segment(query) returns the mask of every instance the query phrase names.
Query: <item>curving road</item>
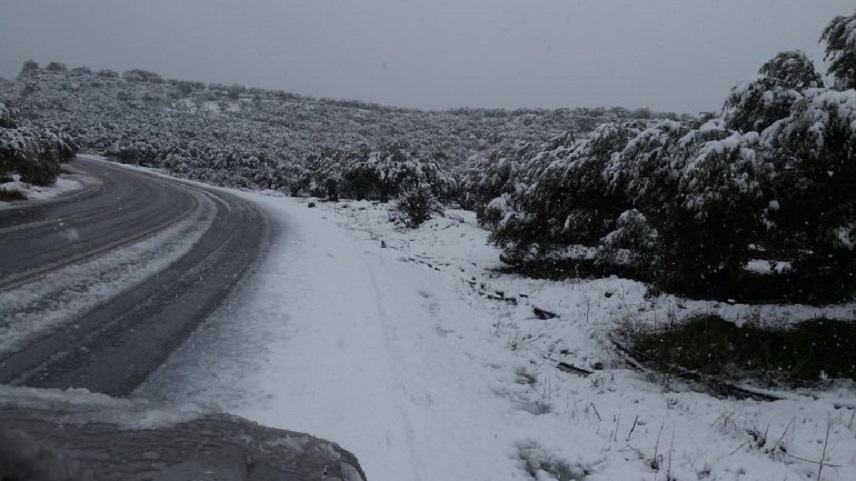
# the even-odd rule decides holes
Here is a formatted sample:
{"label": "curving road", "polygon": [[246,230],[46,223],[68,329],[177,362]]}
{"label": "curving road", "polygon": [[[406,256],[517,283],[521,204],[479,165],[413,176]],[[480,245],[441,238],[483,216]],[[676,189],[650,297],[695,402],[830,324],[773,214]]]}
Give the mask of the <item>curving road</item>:
{"label": "curving road", "polygon": [[[74,194],[57,200],[0,210],[0,294],[13,299],[0,306],[0,329],[31,319],[54,319],[47,329],[30,331],[14,348],[0,350],[0,383],[59,388],[77,387],[118,396],[129,394],[177,348],[211,312],[221,304],[242,275],[248,271],[266,248],[269,220],[249,202],[221,191],[100,161],[77,158],[71,167],[99,181]],[[79,299],[112,289],[109,296],[81,309]],[[104,267],[112,255],[127,263],[122,269]],[[143,256],[141,246],[147,247],[151,259],[134,261],[134,255]],[[146,265],[150,271],[132,284],[126,285]],[[58,286],[52,290],[40,288],[52,283]],[[159,257],[164,265],[155,269]],[[19,297],[35,296],[18,302]]]}

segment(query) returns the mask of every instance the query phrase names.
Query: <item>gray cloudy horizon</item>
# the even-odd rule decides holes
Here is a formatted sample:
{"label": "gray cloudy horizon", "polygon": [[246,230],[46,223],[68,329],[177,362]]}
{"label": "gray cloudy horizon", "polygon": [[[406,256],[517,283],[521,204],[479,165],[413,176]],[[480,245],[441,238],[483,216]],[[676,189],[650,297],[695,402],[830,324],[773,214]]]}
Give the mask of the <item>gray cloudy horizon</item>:
{"label": "gray cloudy horizon", "polygon": [[731,85],[752,76],[761,64],[778,51],[801,49],[820,64],[823,49],[817,42],[824,25],[834,16],[854,13],[853,0],[503,0],[465,0],[425,2],[398,0],[247,0],[150,0],[139,3],[125,0],[4,0],[0,6],[0,77],[15,78],[24,59],[119,70],[142,67],[171,78],[242,84],[322,97],[355,99],[391,105],[432,109],[459,107],[534,107],[619,106],[691,113],[719,108]]}

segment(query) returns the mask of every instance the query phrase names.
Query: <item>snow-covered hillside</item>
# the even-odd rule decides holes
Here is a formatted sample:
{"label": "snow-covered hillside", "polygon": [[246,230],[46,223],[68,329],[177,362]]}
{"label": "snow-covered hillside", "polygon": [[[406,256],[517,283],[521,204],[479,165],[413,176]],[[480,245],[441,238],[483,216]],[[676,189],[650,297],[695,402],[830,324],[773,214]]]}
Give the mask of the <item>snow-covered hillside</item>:
{"label": "snow-covered hillside", "polygon": [[378,106],[359,102],[309,98],[283,92],[187,81],[165,80],[155,73],[135,69],[121,75],[109,70],[94,72],[84,67],[69,69],[55,62],[44,69],[29,61],[15,81],[0,81],[0,101],[10,102],[38,125],[77,135],[83,147],[132,163],[167,168],[178,175],[229,186],[259,188],[283,188],[306,172],[306,160],[326,148],[353,151],[364,145],[373,150],[391,143],[405,143],[412,149],[445,159],[446,167],[454,167],[498,149],[541,143],[565,131],[584,133],[603,121],[656,116],[647,110],[630,111],[622,108],[537,110],[463,109],[448,111],[425,111]]}

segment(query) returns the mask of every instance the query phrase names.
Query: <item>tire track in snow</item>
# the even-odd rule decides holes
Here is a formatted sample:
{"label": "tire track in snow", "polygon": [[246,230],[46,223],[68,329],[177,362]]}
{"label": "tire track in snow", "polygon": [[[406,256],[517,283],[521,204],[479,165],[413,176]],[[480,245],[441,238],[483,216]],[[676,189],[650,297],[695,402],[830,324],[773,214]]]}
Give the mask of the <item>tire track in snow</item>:
{"label": "tire track in snow", "polygon": [[[0,287],[0,309],[11,314],[0,322],[0,382],[58,388],[78,387],[113,395],[127,395],[142,382],[227,298],[230,291],[267,248],[269,224],[266,217],[251,203],[216,188],[120,166],[97,159],[78,159],[77,164],[92,175],[103,176],[105,187],[67,203],[46,203],[15,208],[0,216],[0,228],[12,227],[11,236],[3,236],[0,247],[23,254],[0,275],[7,282],[5,291]],[[73,235],[65,242],[60,242],[70,231]],[[71,219],[72,228],[61,219]]]}
{"label": "tire track in snow", "polygon": [[[404,360],[402,354],[396,350],[388,315],[384,307],[384,296],[379,286],[374,269],[371,263],[363,259],[363,263],[368,274],[373,295],[374,307],[378,314],[377,318],[382,331],[387,354],[393,364],[400,365]],[[395,408],[398,412],[407,443],[407,449],[410,455],[410,464],[412,468],[412,480],[421,481],[422,477],[420,473],[424,472],[423,462],[416,448],[415,432],[405,406],[398,402]],[[389,373],[392,384],[400,387],[403,394],[408,397],[412,397],[407,391],[405,385],[400,379],[395,370],[390,368]]]}
{"label": "tire track in snow", "polygon": [[0,323],[0,353],[7,353],[23,349],[27,344],[42,333],[56,329],[73,321],[97,305],[112,297],[132,289],[154,273],[161,271],[186,254],[210,227],[214,217],[214,207],[212,202],[201,196],[199,208],[186,219],[147,238],[117,249],[109,250],[82,263],[75,263],[51,271],[39,278],[12,289],[0,291],[0,311],[4,312],[4,318]]}

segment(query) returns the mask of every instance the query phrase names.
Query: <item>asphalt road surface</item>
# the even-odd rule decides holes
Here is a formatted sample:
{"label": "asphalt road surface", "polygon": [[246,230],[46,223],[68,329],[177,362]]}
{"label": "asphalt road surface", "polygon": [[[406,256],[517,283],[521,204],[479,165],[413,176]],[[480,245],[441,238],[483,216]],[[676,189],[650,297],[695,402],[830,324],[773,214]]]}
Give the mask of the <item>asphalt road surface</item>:
{"label": "asphalt road surface", "polygon": [[114,250],[149,239],[173,225],[203,216],[213,220],[191,249],[168,267],[152,274],[135,287],[118,293],[55,330],[39,336],[15,352],[0,353],[0,383],[57,388],[78,387],[117,396],[130,394],[227,298],[230,291],[260,257],[266,247],[270,222],[252,203],[225,192],[99,161],[77,158],[70,166],[97,180],[71,196],[0,211],[0,292],[32,285],[58,269],[103,256]]}

